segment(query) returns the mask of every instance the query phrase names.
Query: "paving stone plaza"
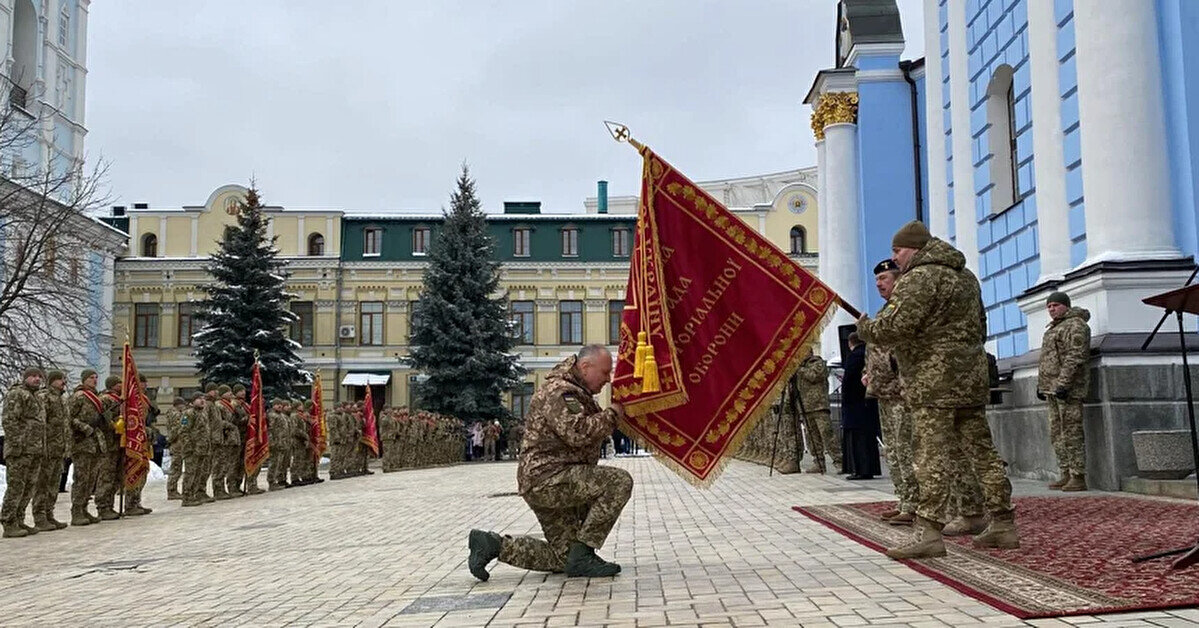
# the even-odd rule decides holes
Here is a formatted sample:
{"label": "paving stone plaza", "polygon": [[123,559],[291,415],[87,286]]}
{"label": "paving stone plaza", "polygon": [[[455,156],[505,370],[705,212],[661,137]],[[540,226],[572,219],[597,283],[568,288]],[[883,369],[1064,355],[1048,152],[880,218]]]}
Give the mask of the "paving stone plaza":
{"label": "paving stone plaza", "polygon": [[624,572],[614,579],[571,579],[496,566],[488,583],[477,582],[466,570],[466,531],[477,526],[513,533],[538,533],[536,520],[515,492],[515,463],[463,465],[355,478],[185,509],[166,501],[162,484],[151,484],[150,516],[6,541],[0,546],[0,624],[7,626],[50,625],[327,626],[1004,626],[1023,625],[1182,626],[1199,624],[1199,609],[1023,622],[959,593],[790,510],[792,506],[888,499],[889,481],[851,482],[828,476],[796,475],[767,477],[767,469],[734,460],[711,490],[696,490],[650,458],[606,460],[630,471],[636,480],[633,496],[602,555],[622,563]]}

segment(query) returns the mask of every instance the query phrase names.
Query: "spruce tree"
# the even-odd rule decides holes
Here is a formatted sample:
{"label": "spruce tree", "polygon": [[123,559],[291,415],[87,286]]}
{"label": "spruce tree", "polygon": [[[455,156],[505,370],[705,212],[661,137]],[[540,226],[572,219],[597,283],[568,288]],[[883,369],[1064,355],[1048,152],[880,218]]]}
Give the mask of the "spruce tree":
{"label": "spruce tree", "polygon": [[214,280],[204,288],[208,298],[198,304],[196,316],[202,327],[194,336],[198,370],[203,383],[231,384],[239,381],[249,387],[255,349],[259,354],[264,391],[267,396],[291,397],[293,385],[306,380],[301,370],[302,361],[294,351],[300,346],[285,335],[284,326],[297,320],[288,305],[292,295],[285,291],[285,262],[280,260],[272,238],[266,236],[267,222],[257,190],[252,183],[244,201],[239,203],[236,225],[227,226],[218,248],[204,268]]}
{"label": "spruce tree", "polygon": [[516,340],[511,334],[506,296],[495,297],[499,284],[500,264],[494,256],[495,249],[468,169],[464,164],[455,191],[451,195],[451,208],[429,252],[429,262],[424,274],[422,292],[412,314],[411,353],[409,364],[429,377],[418,389],[418,399],[424,409],[449,415],[465,421],[507,419],[509,413],[502,403],[501,392],[514,388],[522,379],[525,372],[513,350]]}

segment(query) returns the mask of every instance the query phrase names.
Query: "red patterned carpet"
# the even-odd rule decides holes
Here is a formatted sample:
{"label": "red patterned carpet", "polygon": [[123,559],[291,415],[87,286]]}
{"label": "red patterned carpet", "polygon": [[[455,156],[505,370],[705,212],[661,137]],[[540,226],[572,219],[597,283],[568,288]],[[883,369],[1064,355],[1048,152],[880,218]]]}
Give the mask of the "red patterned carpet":
{"label": "red patterned carpet", "polygon": [[[952,538],[947,557],[907,561],[908,566],[1021,619],[1199,606],[1199,566],[1176,571],[1169,568],[1174,557],[1133,564],[1131,558],[1199,542],[1199,504],[1109,495],[1090,497],[1028,497],[1016,499],[1017,523],[1021,536],[1021,548],[1013,550],[975,550],[967,537]],[[894,501],[794,508],[798,511],[879,552],[909,540],[913,529],[889,526],[877,517],[894,506]]]}

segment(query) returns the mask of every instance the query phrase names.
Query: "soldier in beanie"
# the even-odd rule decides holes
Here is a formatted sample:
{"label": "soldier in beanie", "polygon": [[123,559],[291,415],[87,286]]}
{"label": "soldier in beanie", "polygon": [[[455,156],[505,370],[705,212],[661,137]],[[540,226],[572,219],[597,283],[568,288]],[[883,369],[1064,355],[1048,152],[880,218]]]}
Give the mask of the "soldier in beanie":
{"label": "soldier in beanie", "polygon": [[186,462],[186,455],[185,434],[182,423],[187,401],[181,397],[174,397],[172,407],[165,413],[166,435],[171,456],[171,460],[167,480],[167,500],[182,500],[184,494],[179,490],[183,475],[184,466]]}
{"label": "soldier in beanie", "polygon": [[81,373],[81,380],[71,396],[67,408],[71,426],[71,454],[74,473],[71,492],[72,514],[71,526],[83,526],[100,522],[99,517],[88,512],[87,505],[97,488],[101,461],[107,451],[104,433],[103,403],[97,391],[98,373],[92,369],[84,369]]}
{"label": "soldier in beanie", "polygon": [[32,500],[35,493],[41,465],[45,454],[45,410],[37,395],[42,383],[43,373],[39,367],[29,367],[23,372],[21,382],[10,388],[5,397],[1,424],[5,433],[4,452],[7,469],[7,483],[0,511],[0,520],[5,538],[23,537],[37,533],[38,529],[26,524],[24,520],[24,511]]}
{"label": "soldier in beanie", "polygon": [[66,376],[62,371],[54,370],[47,373],[47,386],[37,394],[43,406],[46,419],[45,451],[33,500],[33,512],[35,527],[40,531],[52,531],[65,528],[66,524],[54,519],[54,509],[57,499],[60,478],[68,452],[70,440],[70,428],[63,396],[66,383]]}
{"label": "soldier in beanie", "polygon": [[243,437],[238,422],[237,409],[231,386],[225,385],[219,385],[217,391],[220,397],[218,407],[224,424],[224,443],[221,449],[223,476],[219,478],[225,489],[225,493],[230,497],[240,497],[245,495],[240,486],[243,478],[242,467],[238,463],[241,456]]}
{"label": "soldier in beanie", "polygon": [[930,235],[924,224],[914,221],[903,226],[892,239],[892,258],[903,272],[883,310],[874,319],[864,316],[856,323],[859,336],[868,343],[891,347],[903,380],[902,396],[912,420],[919,499],[916,510],[919,535],[913,543],[886,551],[893,560],[944,556],[946,551],[942,536],[948,515],[955,452],[960,451],[969,462],[982,487],[991,523],[973,540],[977,547],[1012,548],[1020,546],[1011,499],[1011,484],[1006,476],[1005,465],[994,446],[984,410],[989,397],[989,374],[985,351],[986,327],[979,280],[965,265],[965,255],[948,243]]}
{"label": "soldier in beanie", "polygon": [[250,489],[248,482],[245,486],[241,485],[246,479],[244,459],[245,459],[247,429],[249,424],[249,406],[246,400],[246,388],[242,383],[237,383],[232,386],[234,414],[233,419],[238,437],[238,443],[231,462],[233,466],[227,477],[232,478],[232,485],[237,487],[239,495],[245,495],[257,492]]}
{"label": "soldier in beanie", "polygon": [[211,440],[212,430],[208,422],[209,416],[206,395],[196,391],[191,398],[191,405],[184,409],[180,421],[181,435],[178,440],[181,447],[181,454],[186,457],[186,467],[184,468],[182,506],[187,507],[195,507],[214,500],[207,492],[206,485],[209,477],[210,459],[214,445]]}
{"label": "soldier in beanie", "polygon": [[1046,306],[1051,319],[1043,337],[1038,370],[1037,398],[1047,401],[1051,440],[1060,468],[1060,478],[1048,485],[1050,489],[1068,491],[1083,491],[1088,488],[1085,481],[1086,463],[1082,410],[1089,383],[1089,365],[1091,333],[1088,322],[1091,315],[1087,309],[1072,307],[1069,296],[1062,292],[1054,292],[1048,297]]}
{"label": "soldier in beanie", "polygon": [[121,467],[121,437],[124,427],[121,415],[121,378],[111,374],[105,381],[105,390],[100,396],[103,406],[102,414],[104,418],[102,432],[105,442],[105,451],[100,460],[97,486],[95,499],[100,520],[114,520],[120,517],[114,508],[116,496],[123,473]]}
{"label": "soldier in beanie", "polygon": [[211,382],[205,385],[205,402],[211,437],[211,451],[209,457],[210,462],[208,472],[212,487],[212,496],[214,500],[226,500],[232,498],[225,489],[225,463],[227,458],[225,448],[227,425],[220,407],[220,392],[217,384]]}

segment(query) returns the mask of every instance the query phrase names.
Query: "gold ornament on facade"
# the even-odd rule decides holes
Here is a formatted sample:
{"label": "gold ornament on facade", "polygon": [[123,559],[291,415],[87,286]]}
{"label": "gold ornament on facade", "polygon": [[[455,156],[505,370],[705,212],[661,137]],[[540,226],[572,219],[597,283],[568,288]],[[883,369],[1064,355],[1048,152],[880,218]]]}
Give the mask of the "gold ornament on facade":
{"label": "gold ornament on facade", "polygon": [[821,97],[811,117],[811,126],[817,141],[823,140],[825,136],[824,130],[828,125],[842,123],[856,124],[859,98],[857,92],[828,92]]}

